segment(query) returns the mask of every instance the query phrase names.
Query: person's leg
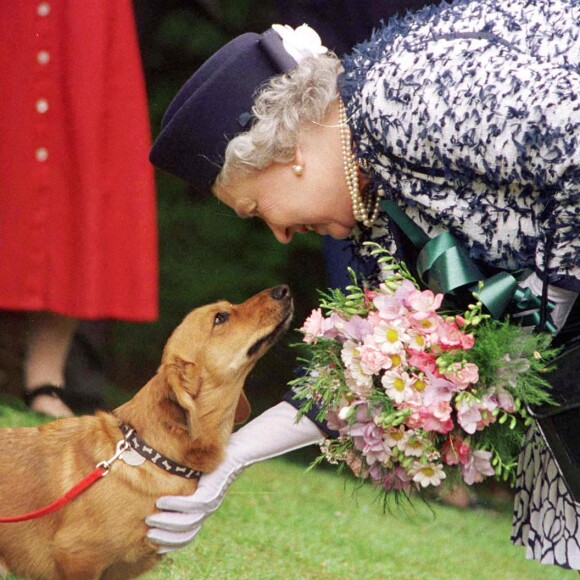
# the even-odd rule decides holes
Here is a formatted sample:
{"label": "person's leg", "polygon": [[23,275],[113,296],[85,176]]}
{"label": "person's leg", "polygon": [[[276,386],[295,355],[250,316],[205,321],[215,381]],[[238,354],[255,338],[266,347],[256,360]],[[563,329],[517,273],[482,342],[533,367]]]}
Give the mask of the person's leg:
{"label": "person's leg", "polygon": [[[61,315],[45,312],[39,313],[30,313],[27,335],[27,350],[24,362],[24,383],[25,391],[29,394],[44,386],[52,386],[58,388],[64,388],[64,370],[69,349],[78,321]],[[58,397],[50,394],[40,394],[30,399],[30,406],[32,410],[54,416],[62,417],[74,415],[69,407]]]}

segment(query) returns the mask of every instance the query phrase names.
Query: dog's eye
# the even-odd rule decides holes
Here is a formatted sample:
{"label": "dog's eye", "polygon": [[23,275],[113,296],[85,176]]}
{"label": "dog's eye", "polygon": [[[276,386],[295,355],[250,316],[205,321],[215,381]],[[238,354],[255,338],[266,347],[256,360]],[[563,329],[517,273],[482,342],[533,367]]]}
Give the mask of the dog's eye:
{"label": "dog's eye", "polygon": [[223,324],[229,319],[229,314],[226,312],[220,311],[215,315],[214,320],[214,324],[215,326]]}

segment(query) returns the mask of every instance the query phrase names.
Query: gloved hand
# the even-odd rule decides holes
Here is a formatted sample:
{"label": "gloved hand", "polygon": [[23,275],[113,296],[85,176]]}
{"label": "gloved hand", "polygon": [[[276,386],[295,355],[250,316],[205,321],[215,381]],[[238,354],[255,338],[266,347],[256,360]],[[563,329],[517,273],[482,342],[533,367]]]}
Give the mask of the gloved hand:
{"label": "gloved hand", "polygon": [[226,448],[225,460],[213,471],[201,477],[196,492],[190,496],[166,496],[159,499],[156,504],[160,510],[171,510],[158,512],[146,518],[147,525],[151,527],[147,537],[160,545],[159,553],[165,553],[185,546],[193,539],[200,529],[204,519],[219,507],[229,486],[242,471],[250,465],[312,444],[321,442],[324,436],[315,424],[305,416],[296,424],[297,411],[290,403],[282,402],[268,410],[233,434]]}
{"label": "gloved hand", "polygon": [[[555,307],[550,313],[552,321],[559,331],[564,325],[579,293],[551,285],[548,285],[548,299],[554,303]],[[534,273],[518,284],[524,288],[528,288],[537,296],[541,298],[543,287],[543,281]]]}

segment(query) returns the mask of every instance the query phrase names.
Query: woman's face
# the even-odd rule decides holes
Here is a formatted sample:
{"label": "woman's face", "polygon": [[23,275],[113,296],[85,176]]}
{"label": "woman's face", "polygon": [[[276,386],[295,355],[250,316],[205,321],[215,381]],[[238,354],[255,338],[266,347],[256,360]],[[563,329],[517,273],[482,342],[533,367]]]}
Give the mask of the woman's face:
{"label": "woman's face", "polygon": [[[289,243],[295,233],[305,233],[309,231],[339,239],[349,236],[355,224],[342,162],[342,152],[338,120],[331,114],[325,124],[311,125],[301,132],[294,162],[286,164],[275,163],[264,169],[242,174],[229,186],[216,188],[215,195],[223,202],[234,210],[241,217],[259,217],[265,222],[281,243]],[[297,176],[292,168],[295,163],[303,164],[304,172]]]}

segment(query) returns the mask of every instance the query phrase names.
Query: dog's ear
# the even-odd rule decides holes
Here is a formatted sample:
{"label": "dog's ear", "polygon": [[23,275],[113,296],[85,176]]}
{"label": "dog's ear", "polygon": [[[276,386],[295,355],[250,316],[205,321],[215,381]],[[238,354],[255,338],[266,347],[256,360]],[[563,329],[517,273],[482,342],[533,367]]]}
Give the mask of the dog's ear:
{"label": "dog's ear", "polygon": [[201,426],[199,421],[197,405],[195,400],[201,387],[201,381],[195,364],[176,357],[170,362],[163,365],[163,370],[167,384],[170,388],[170,398],[175,401],[184,412],[186,417],[189,434],[192,439],[197,438],[201,433]]}
{"label": "dog's ear", "polygon": [[237,405],[235,412],[234,421],[236,423],[244,423],[249,417],[251,411],[251,407],[249,402],[243,390],[242,389]]}

